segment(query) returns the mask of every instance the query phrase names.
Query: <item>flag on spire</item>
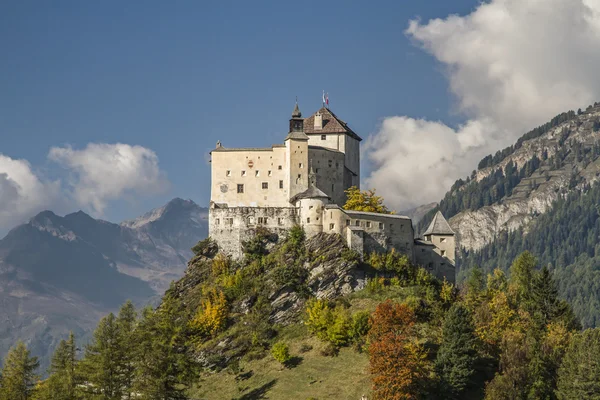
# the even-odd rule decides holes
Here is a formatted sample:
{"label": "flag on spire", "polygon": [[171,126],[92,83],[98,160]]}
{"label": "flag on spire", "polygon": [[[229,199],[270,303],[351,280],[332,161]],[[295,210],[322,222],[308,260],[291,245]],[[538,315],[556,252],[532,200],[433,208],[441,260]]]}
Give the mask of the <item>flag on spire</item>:
{"label": "flag on spire", "polygon": [[322,103],[324,107],[326,103],[326,99],[324,89],[323,91],[322,98]]}
{"label": "flag on spire", "polygon": [[325,98],[325,102],[328,107],[329,104],[329,100],[328,93],[327,93]]}

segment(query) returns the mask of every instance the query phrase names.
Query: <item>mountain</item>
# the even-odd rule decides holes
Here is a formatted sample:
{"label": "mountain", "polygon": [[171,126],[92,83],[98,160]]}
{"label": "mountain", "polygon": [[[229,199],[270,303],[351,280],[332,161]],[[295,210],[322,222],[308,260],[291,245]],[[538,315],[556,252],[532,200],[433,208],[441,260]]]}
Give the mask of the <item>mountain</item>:
{"label": "mountain", "polygon": [[507,270],[512,259],[522,251],[531,251],[539,260],[541,265],[549,265],[558,281],[561,295],[572,303],[574,310],[585,326],[597,326],[600,322],[600,269],[600,248],[596,248],[597,239],[600,235],[600,223],[598,205],[600,198],[600,103],[596,103],[583,111],[562,113],[547,123],[525,134],[515,144],[482,159],[477,168],[468,178],[458,180],[433,211],[427,214],[418,226],[423,229],[436,211],[442,211],[457,234],[460,251],[458,280],[463,280],[474,266],[481,266],[486,273],[497,267]]}
{"label": "mountain", "polygon": [[434,202],[422,205],[421,205],[411,209],[399,212],[398,213],[399,215],[403,215],[408,217],[412,219],[413,224],[418,224],[423,218],[426,215],[433,209],[438,206],[438,203]]}
{"label": "mountain", "polygon": [[95,219],[81,211],[61,217],[50,211],[41,212],[27,223],[12,229],[0,243],[0,356],[4,355],[17,338],[24,339],[35,355],[40,356],[45,366],[57,342],[72,330],[79,336],[85,336],[103,315],[116,309],[129,298],[140,306],[163,293],[172,281],[181,277],[192,254],[191,247],[206,236],[208,231],[208,211],[191,201],[178,198],[136,219],[117,224]]}

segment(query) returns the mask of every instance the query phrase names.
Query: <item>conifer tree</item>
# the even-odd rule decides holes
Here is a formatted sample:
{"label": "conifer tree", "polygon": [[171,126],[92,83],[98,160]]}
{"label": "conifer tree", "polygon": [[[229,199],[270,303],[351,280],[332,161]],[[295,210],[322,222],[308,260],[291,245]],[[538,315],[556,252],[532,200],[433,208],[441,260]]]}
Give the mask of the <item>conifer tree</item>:
{"label": "conifer tree", "polygon": [[182,312],[178,301],[167,294],[163,299],[161,306],[154,312],[150,307],[144,310],[138,326],[136,337],[137,344],[136,371],[134,390],[139,397],[146,399],[166,399],[173,400],[186,399],[185,390],[194,374],[194,369],[187,354],[187,344],[185,337],[187,322],[182,321]]}
{"label": "conifer tree", "polygon": [[31,357],[30,352],[22,341],[18,341],[16,345],[10,349],[4,361],[4,365],[0,375],[0,400],[26,400],[30,399],[33,393],[35,382],[38,378],[35,372],[39,365],[37,357]]}
{"label": "conifer tree", "polygon": [[517,303],[528,308],[531,297],[532,284],[537,262],[536,258],[529,252],[525,251],[515,259],[510,268],[510,275],[509,282],[515,292]]}
{"label": "conifer tree", "polygon": [[133,304],[131,301],[127,301],[121,308],[116,320],[118,339],[118,357],[117,361],[119,372],[119,381],[123,397],[128,400],[133,397],[133,386],[135,375],[135,359],[136,351],[135,330],[137,323],[137,313]]}
{"label": "conifer tree", "polygon": [[119,338],[117,322],[114,314],[111,313],[102,319],[94,332],[93,339],[86,347],[85,352],[85,356],[81,363],[81,368],[86,387],[85,391],[89,395],[99,395],[101,399],[119,399],[123,396],[120,376],[119,363]]}
{"label": "conifer tree", "polygon": [[68,341],[62,340],[59,344],[53,355],[49,371],[49,377],[44,388],[47,392],[49,397],[53,400],[72,400],[76,399],[76,388],[77,384],[76,373],[76,366],[77,362],[76,355],[76,348],[74,335],[71,331],[69,337]]}
{"label": "conifer tree", "polygon": [[564,357],[558,373],[558,387],[556,392],[558,399],[562,400],[579,399],[600,399],[600,362],[600,328],[586,330],[573,338]]}
{"label": "conifer tree", "polygon": [[450,398],[461,398],[466,389],[472,384],[472,378],[475,372],[475,364],[478,358],[476,348],[476,339],[471,314],[467,308],[459,303],[455,303],[448,312],[444,321],[442,329],[443,335],[441,345],[439,349],[435,363],[435,367],[441,378],[443,388],[449,390],[444,392]]}

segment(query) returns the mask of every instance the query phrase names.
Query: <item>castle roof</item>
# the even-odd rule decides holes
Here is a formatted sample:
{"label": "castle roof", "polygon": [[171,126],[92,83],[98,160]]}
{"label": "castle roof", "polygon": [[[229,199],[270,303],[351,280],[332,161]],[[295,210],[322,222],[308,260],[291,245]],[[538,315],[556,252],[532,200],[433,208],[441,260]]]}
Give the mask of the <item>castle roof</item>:
{"label": "castle roof", "polygon": [[435,215],[429,226],[423,235],[431,235],[429,234],[438,235],[454,235],[455,233],[451,228],[446,220],[439,210]]}
{"label": "castle roof", "polygon": [[[315,134],[338,133],[344,133],[361,142],[362,138],[357,134],[342,120],[335,115],[332,111],[325,107],[322,108],[312,115],[304,120],[304,132],[307,134]],[[323,120],[323,124],[322,129],[314,129],[314,118],[317,113],[321,113]]]}
{"label": "castle roof", "polygon": [[290,203],[294,203],[298,200],[308,198],[323,198],[330,199],[330,196],[325,193],[315,186],[311,185],[308,189],[301,193],[297,194],[290,199]]}

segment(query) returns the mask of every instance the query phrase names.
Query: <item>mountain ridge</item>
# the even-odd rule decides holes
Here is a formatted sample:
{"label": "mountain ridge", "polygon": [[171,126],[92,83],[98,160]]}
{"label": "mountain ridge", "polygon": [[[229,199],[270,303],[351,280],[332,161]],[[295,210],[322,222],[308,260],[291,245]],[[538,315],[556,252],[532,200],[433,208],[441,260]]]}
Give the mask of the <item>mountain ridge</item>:
{"label": "mountain ridge", "polygon": [[193,245],[208,235],[207,210],[192,201],[175,198],[163,206],[153,210],[159,217],[139,224],[141,216],[137,218],[138,224],[133,226],[125,221],[119,224],[94,218],[81,210],[61,216],[48,209],[38,213],[27,222],[11,229],[0,242],[0,301],[3,305],[0,318],[4,322],[0,328],[0,356],[4,354],[17,338],[25,340],[45,366],[56,343],[72,330],[80,336],[88,334],[102,316],[117,309],[125,300],[130,299],[139,305],[145,304],[164,292],[171,282],[183,274]]}

